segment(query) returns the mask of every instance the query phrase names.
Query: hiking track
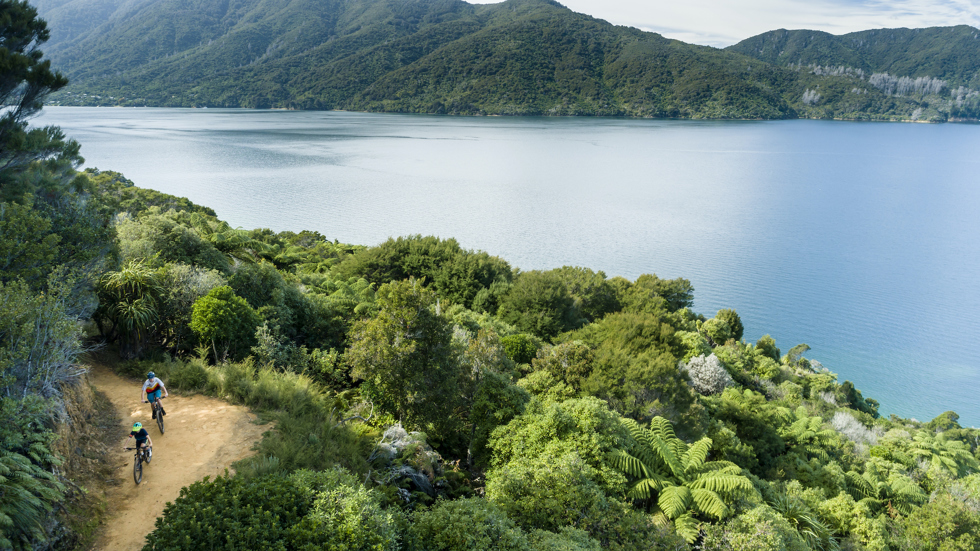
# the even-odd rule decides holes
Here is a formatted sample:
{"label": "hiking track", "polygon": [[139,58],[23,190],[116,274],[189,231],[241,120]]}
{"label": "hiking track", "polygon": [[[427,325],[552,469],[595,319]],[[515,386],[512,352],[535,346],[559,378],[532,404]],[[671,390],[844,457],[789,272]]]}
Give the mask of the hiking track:
{"label": "hiking track", "polygon": [[[166,505],[178,497],[181,489],[209,475],[213,478],[224,473],[236,461],[253,454],[252,447],[269,427],[254,424],[256,417],[245,408],[203,395],[179,396],[172,392],[169,397],[161,401],[166,411],[164,436],[160,434],[149,404],[145,404],[139,399],[142,380],[127,380],[115,374],[107,367],[94,363],[89,374],[90,383],[108,396],[122,421],[117,448],[109,451],[109,459],[114,467],[114,479],[107,491],[108,523],[103,527],[92,549],[102,551],[137,551],[143,549],[146,535],[154,529],[156,517],[161,516]],[[133,453],[122,448],[134,446],[134,440],[127,438],[134,422],[138,421],[146,428],[154,445],[152,462],[144,465],[142,484],[135,485],[132,477]]]}

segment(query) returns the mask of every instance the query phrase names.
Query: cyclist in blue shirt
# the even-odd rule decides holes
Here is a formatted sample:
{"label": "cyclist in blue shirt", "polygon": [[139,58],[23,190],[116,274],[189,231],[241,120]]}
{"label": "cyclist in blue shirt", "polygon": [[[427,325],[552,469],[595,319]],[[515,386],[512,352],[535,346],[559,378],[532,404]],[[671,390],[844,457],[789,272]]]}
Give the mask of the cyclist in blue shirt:
{"label": "cyclist in blue shirt", "polygon": [[147,448],[146,461],[148,464],[152,456],[152,440],[149,435],[140,422],[136,422],[133,426],[133,429],[129,435],[129,438],[135,438],[137,448]]}

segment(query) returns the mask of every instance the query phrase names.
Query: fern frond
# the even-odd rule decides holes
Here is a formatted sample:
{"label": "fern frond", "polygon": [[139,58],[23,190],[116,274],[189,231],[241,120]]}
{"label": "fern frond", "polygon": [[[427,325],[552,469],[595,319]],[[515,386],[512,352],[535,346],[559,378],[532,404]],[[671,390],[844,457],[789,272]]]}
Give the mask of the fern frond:
{"label": "fern frond", "polygon": [[728,474],[738,475],[742,474],[742,469],[737,465],[729,461],[721,460],[717,461],[705,462],[700,469],[702,473],[713,472]]}
{"label": "fern frond", "polygon": [[695,489],[691,492],[697,513],[714,517],[719,520],[722,520],[729,515],[729,509],[719,495],[713,491],[702,489]]}
{"label": "fern frond", "polygon": [[686,472],[699,471],[705,462],[712,446],[712,439],[705,437],[690,446],[682,458],[682,462]]}
{"label": "fern frond", "polygon": [[658,498],[658,506],[668,518],[675,519],[679,517],[689,510],[692,502],[692,497],[691,492],[687,487],[681,486],[669,486],[661,491]]}
{"label": "fern frond", "polygon": [[715,471],[710,473],[705,474],[694,481],[689,485],[693,489],[704,489],[725,494],[737,491],[751,491],[753,488],[751,481],[744,476],[725,474]]}
{"label": "fern frond", "polygon": [[615,450],[607,456],[609,461],[612,466],[627,475],[638,478],[648,478],[652,473],[648,469],[644,462],[629,453],[622,450]]}
{"label": "fern frond", "polygon": [[850,471],[845,474],[845,478],[848,484],[858,493],[866,497],[877,497],[877,489],[864,477],[854,471]]}
{"label": "fern frond", "polygon": [[866,508],[869,512],[873,514],[877,514],[885,504],[882,501],[873,497],[867,497],[858,501],[857,504]]}
{"label": "fern frond", "polygon": [[651,420],[650,429],[653,433],[658,435],[664,440],[672,440],[677,439],[672,424],[666,419],[657,415]]}
{"label": "fern frond", "polygon": [[653,524],[661,528],[666,528],[671,524],[671,520],[666,517],[663,513],[658,507],[656,511],[651,515],[651,519]]}
{"label": "fern frond", "polygon": [[689,544],[693,544],[697,539],[700,533],[700,524],[691,514],[685,514],[675,519],[674,524],[676,532],[684,538]]}
{"label": "fern frond", "polygon": [[658,477],[651,477],[642,479],[632,486],[627,493],[628,498],[636,500],[644,500],[652,498],[656,493],[661,491],[665,487],[672,485],[670,482]]}

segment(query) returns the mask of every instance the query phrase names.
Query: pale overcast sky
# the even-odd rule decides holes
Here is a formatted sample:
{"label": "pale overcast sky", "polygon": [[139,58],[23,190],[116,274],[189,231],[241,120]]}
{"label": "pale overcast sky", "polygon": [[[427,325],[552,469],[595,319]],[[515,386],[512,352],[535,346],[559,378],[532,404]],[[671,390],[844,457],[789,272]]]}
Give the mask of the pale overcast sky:
{"label": "pale overcast sky", "polygon": [[[748,37],[779,28],[820,30],[836,34],[876,28],[950,26],[964,24],[980,27],[980,0],[669,0],[558,0],[572,10],[606,20],[614,24],[631,26],[687,42],[720,47],[728,46]],[[467,0],[473,3],[496,3],[489,0]]]}

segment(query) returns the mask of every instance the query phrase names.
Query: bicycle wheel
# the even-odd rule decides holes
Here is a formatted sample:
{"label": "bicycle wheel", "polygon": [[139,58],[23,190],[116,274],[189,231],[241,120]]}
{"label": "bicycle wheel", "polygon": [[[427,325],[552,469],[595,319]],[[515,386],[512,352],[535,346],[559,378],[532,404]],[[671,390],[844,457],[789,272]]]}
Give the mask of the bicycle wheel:
{"label": "bicycle wheel", "polygon": [[155,406],[156,412],[156,420],[160,433],[163,435],[165,431],[163,418],[162,409],[157,402]]}
{"label": "bicycle wheel", "polygon": [[140,484],[142,477],[142,460],[141,455],[137,452],[134,462],[133,473],[135,482],[137,485]]}

